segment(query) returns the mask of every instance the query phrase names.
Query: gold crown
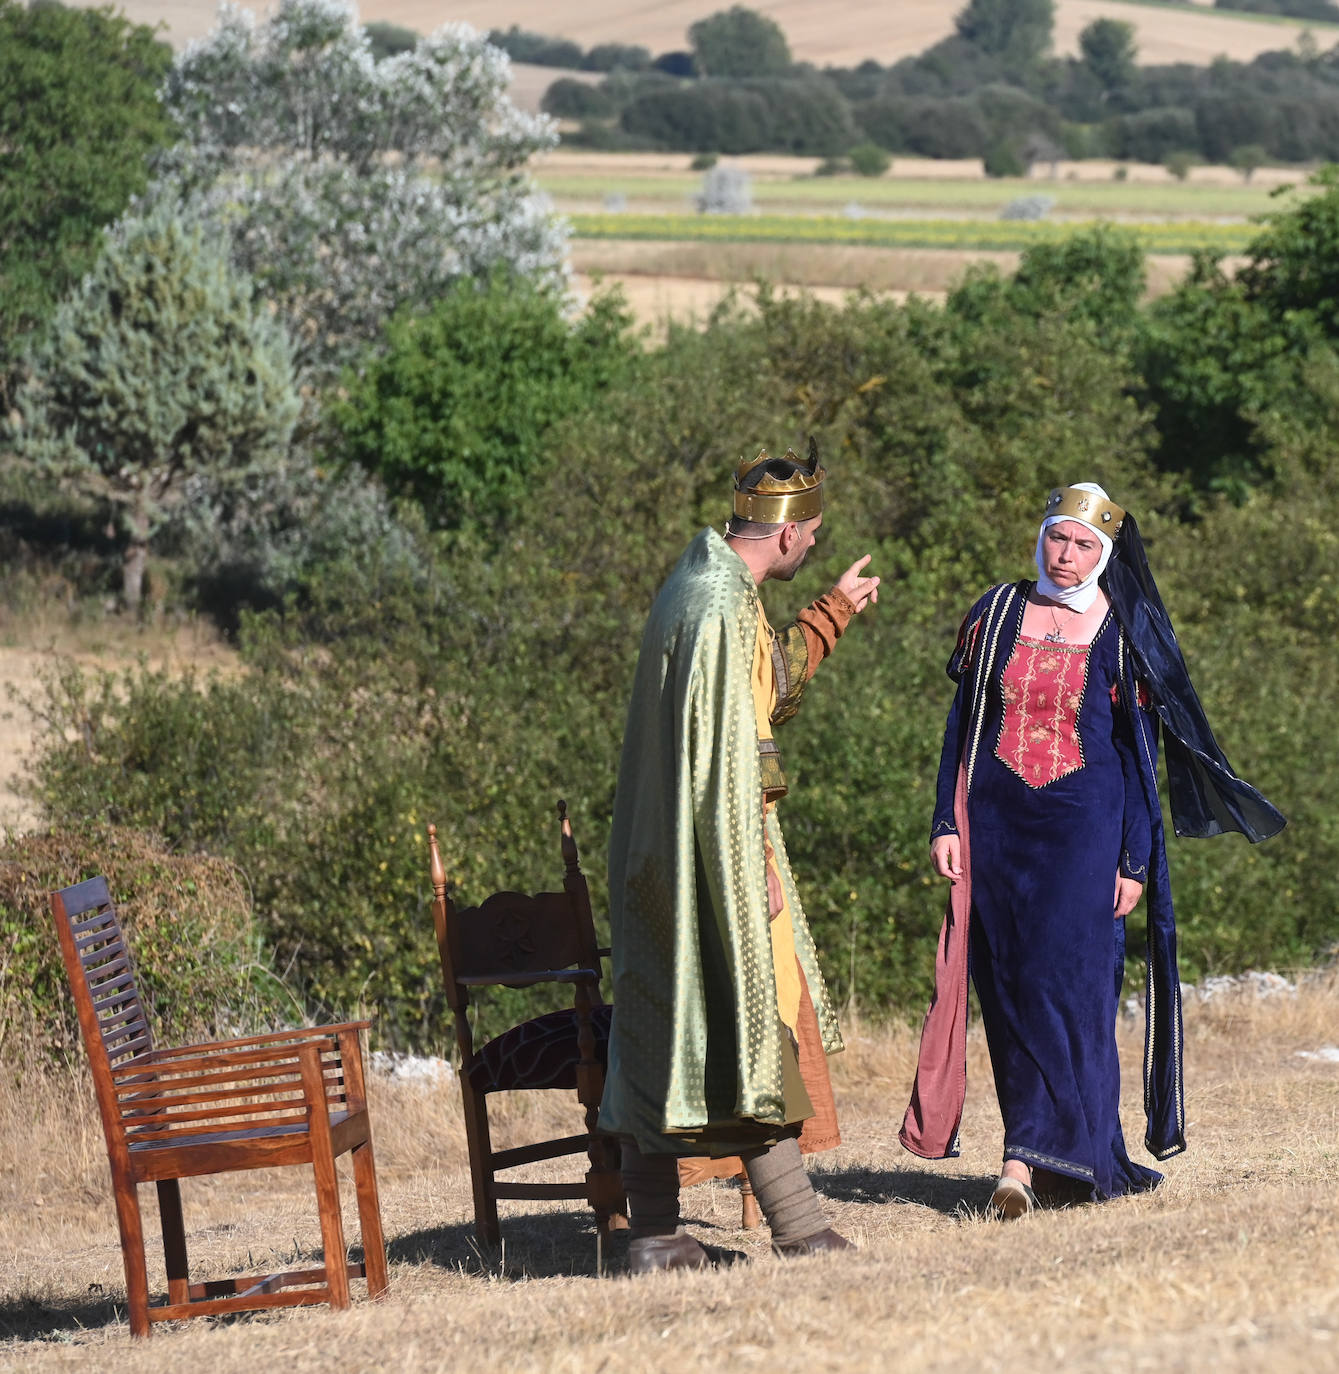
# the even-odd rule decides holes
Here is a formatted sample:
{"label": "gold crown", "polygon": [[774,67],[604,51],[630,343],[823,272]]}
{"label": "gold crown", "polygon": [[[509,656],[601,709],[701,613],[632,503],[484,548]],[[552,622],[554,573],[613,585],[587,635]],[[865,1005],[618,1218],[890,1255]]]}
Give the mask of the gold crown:
{"label": "gold crown", "polygon": [[1054,517],[1077,520],[1113,538],[1119,530],[1126,514],[1125,510],[1108,499],[1078,487],[1055,488],[1050,494],[1043,518]]}
{"label": "gold crown", "polygon": [[823,509],[823,485],[827,471],[819,464],[817,442],[811,436],[807,460],[802,460],[789,448],[783,456],[784,460],[794,465],[794,471],[788,477],[780,478],[766,471],[751,488],[745,489],[743,484],[751,473],[771,460],[765,448],[760,450],[756,458],[750,461],[741,457],[735,473],[733,507],[735,516],[760,524],[777,524],[810,520],[821,514]]}

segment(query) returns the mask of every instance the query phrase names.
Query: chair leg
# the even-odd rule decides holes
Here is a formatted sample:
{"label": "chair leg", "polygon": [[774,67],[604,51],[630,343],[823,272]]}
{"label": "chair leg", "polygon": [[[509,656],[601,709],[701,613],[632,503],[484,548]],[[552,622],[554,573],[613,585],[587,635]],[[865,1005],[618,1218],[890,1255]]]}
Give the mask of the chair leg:
{"label": "chair leg", "polygon": [[133,1180],[112,1176],[126,1281],[128,1313],[132,1337],[148,1337],[151,1325],[148,1310],[148,1287],[142,1224],[136,1184]]}
{"label": "chair leg", "polygon": [[462,1075],[463,1103],[475,1214],[476,1237],[483,1246],[495,1249],[500,1248],[500,1229],[496,1200],[492,1190],[493,1175],[491,1159],[491,1144],[485,1095],[474,1090]]}
{"label": "chair leg", "polygon": [[176,1178],[156,1182],[167,1275],[169,1302],[174,1305],[189,1302],[189,1283],[188,1258],[179,1182]]}
{"label": "chair leg", "polygon": [[372,1143],[370,1136],[366,1141],[352,1150],[352,1157],[368,1293],[373,1299],[380,1296],[388,1290],[387,1261],[379,1207],[379,1200]]}
{"label": "chair leg", "polygon": [[746,1172],[741,1171],[738,1180],[741,1199],[741,1229],[748,1230],[758,1229],[761,1223],[761,1212],[751,1183]]}
{"label": "chair leg", "polygon": [[332,1308],[347,1309],[351,1303],[346,1252],[334,1159],[326,1150],[324,1160],[318,1147],[314,1152],[313,1166],[324,1255],[324,1267]]}

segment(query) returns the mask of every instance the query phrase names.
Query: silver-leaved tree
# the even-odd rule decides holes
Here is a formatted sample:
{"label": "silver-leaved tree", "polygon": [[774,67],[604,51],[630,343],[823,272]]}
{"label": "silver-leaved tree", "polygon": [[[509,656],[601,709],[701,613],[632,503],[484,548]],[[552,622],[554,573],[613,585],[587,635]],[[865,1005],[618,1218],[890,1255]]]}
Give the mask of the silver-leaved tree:
{"label": "silver-leaved tree", "polygon": [[141,215],[126,215],[107,233],[102,252],[82,282],[63,301],[29,360],[29,379],[18,394],[18,415],[9,430],[16,454],[83,496],[108,505],[126,542],[123,587],[127,608],[138,610],[151,541],[202,478],[221,491],[275,465],[287,450],[300,410],[290,344],[283,326],[255,296],[251,282],[232,267],[225,243],[166,204]]}
{"label": "silver-leaved tree", "polygon": [[565,232],[525,171],[530,157],[557,141],[551,120],[519,111],[508,97],[509,59],[466,25],[448,24],[408,51],[376,63],[352,5],[339,0],[282,0],[274,14],[259,24],[249,12],[225,3],[215,30],[177,56],[163,94],[182,136],[157,186],[157,195],[188,198],[229,238],[234,261],[289,321],[304,381],[325,384],[360,348],[377,339],[388,316],[406,301],[428,305],[454,280],[508,268],[529,277],[560,282],[565,272]]}

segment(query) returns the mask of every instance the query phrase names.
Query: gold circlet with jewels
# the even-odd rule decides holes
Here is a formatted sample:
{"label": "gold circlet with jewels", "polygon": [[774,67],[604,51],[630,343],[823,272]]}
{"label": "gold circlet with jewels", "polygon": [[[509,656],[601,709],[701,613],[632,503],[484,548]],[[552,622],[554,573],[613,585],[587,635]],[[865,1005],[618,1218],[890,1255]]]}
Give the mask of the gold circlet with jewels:
{"label": "gold circlet with jewels", "polygon": [[1109,499],[1077,487],[1054,488],[1050,494],[1043,518],[1053,517],[1077,520],[1113,538],[1119,531],[1126,515],[1125,510]]}

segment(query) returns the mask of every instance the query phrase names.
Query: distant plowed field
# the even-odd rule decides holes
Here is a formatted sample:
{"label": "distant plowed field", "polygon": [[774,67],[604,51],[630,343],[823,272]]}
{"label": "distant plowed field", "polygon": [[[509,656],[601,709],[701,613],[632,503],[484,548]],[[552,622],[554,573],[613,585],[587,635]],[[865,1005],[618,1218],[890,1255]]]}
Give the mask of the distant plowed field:
{"label": "distant plowed field", "polygon": [[[586,47],[603,42],[639,43],[657,53],[687,47],[686,30],[695,21],[728,6],[731,0],[663,0],[655,5],[618,0],[368,0],[358,7],[363,21],[388,21],[425,33],[450,20],[464,20],[482,29],[512,26],[574,40]],[[785,30],[795,57],[822,65],[854,65],[869,57],[885,63],[919,52],[950,33],[962,0],[756,0],[749,6],[774,18]],[[1079,31],[1097,17],[1120,18],[1135,26],[1142,61],[1207,63],[1222,53],[1245,61],[1266,50],[1293,46],[1301,24],[1262,18],[1227,17],[1203,5],[1169,5],[1127,0],[1057,0],[1056,49],[1062,53],[1076,52]],[[216,0],[123,0],[124,13],[138,21],[165,25],[166,35],[176,47],[207,32],[214,23]],[[1312,24],[1323,47],[1339,41],[1339,28]],[[247,6],[263,13],[269,6],[256,0]]]}

